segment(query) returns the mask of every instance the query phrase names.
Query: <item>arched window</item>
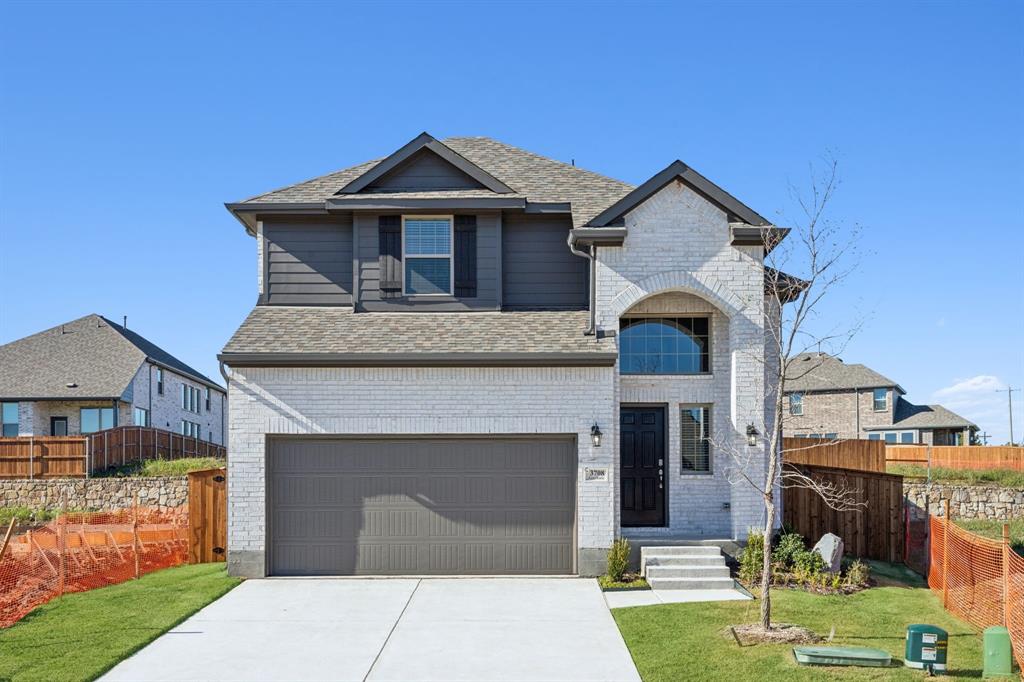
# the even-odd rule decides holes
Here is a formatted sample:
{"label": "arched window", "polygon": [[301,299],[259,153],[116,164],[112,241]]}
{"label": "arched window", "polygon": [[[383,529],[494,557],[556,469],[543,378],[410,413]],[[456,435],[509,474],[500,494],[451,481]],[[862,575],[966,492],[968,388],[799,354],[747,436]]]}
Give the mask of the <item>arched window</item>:
{"label": "arched window", "polygon": [[620,320],[619,342],[621,374],[700,374],[710,372],[710,335],[708,317],[625,317]]}

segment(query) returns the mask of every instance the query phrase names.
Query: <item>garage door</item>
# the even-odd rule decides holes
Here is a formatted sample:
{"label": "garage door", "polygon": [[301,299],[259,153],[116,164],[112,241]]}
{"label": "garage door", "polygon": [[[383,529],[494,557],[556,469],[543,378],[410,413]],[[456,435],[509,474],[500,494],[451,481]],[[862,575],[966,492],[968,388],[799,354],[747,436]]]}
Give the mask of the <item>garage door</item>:
{"label": "garage door", "polygon": [[576,448],[573,438],[543,438],[437,439],[269,439],[268,444],[268,540],[270,573],[277,575],[548,574],[573,573],[575,500]]}

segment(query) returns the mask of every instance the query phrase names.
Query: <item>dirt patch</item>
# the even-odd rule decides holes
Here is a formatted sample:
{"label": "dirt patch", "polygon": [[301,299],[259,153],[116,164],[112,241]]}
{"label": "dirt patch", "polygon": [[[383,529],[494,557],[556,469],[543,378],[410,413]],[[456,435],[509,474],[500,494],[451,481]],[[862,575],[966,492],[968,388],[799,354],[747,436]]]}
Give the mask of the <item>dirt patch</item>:
{"label": "dirt patch", "polygon": [[763,643],[784,644],[807,644],[819,642],[823,639],[809,629],[792,624],[778,623],[767,631],[759,624],[750,624],[736,625],[726,629],[725,636],[734,639],[742,646],[749,646]]}

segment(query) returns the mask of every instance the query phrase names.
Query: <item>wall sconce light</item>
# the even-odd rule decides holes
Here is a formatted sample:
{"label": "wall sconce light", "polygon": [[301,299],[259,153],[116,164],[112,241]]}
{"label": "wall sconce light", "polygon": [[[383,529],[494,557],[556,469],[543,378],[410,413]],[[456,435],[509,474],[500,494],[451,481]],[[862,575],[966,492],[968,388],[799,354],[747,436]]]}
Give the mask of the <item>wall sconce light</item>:
{"label": "wall sconce light", "polygon": [[591,434],[592,440],[594,447],[600,447],[603,435],[596,421],[591,428]]}
{"label": "wall sconce light", "polygon": [[749,424],[746,429],[747,440],[748,446],[753,447],[757,446],[757,437],[759,436],[759,432],[753,424]]}

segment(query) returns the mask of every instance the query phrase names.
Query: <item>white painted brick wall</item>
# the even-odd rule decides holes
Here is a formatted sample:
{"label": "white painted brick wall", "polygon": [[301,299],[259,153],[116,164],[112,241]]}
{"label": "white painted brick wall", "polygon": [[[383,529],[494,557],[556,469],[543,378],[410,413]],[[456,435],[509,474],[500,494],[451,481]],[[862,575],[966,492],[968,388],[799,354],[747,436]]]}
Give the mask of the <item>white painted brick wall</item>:
{"label": "white painted brick wall", "polygon": [[[576,434],[578,443],[578,546],[582,548],[608,548],[615,533],[614,506],[610,503],[618,480],[614,464],[614,374],[611,368],[241,368],[234,370],[230,383],[229,478],[229,551],[265,551],[265,435],[274,434]],[[609,424],[605,445],[594,449],[589,434],[592,423]],[[609,468],[607,481],[584,481],[583,467]]]}

